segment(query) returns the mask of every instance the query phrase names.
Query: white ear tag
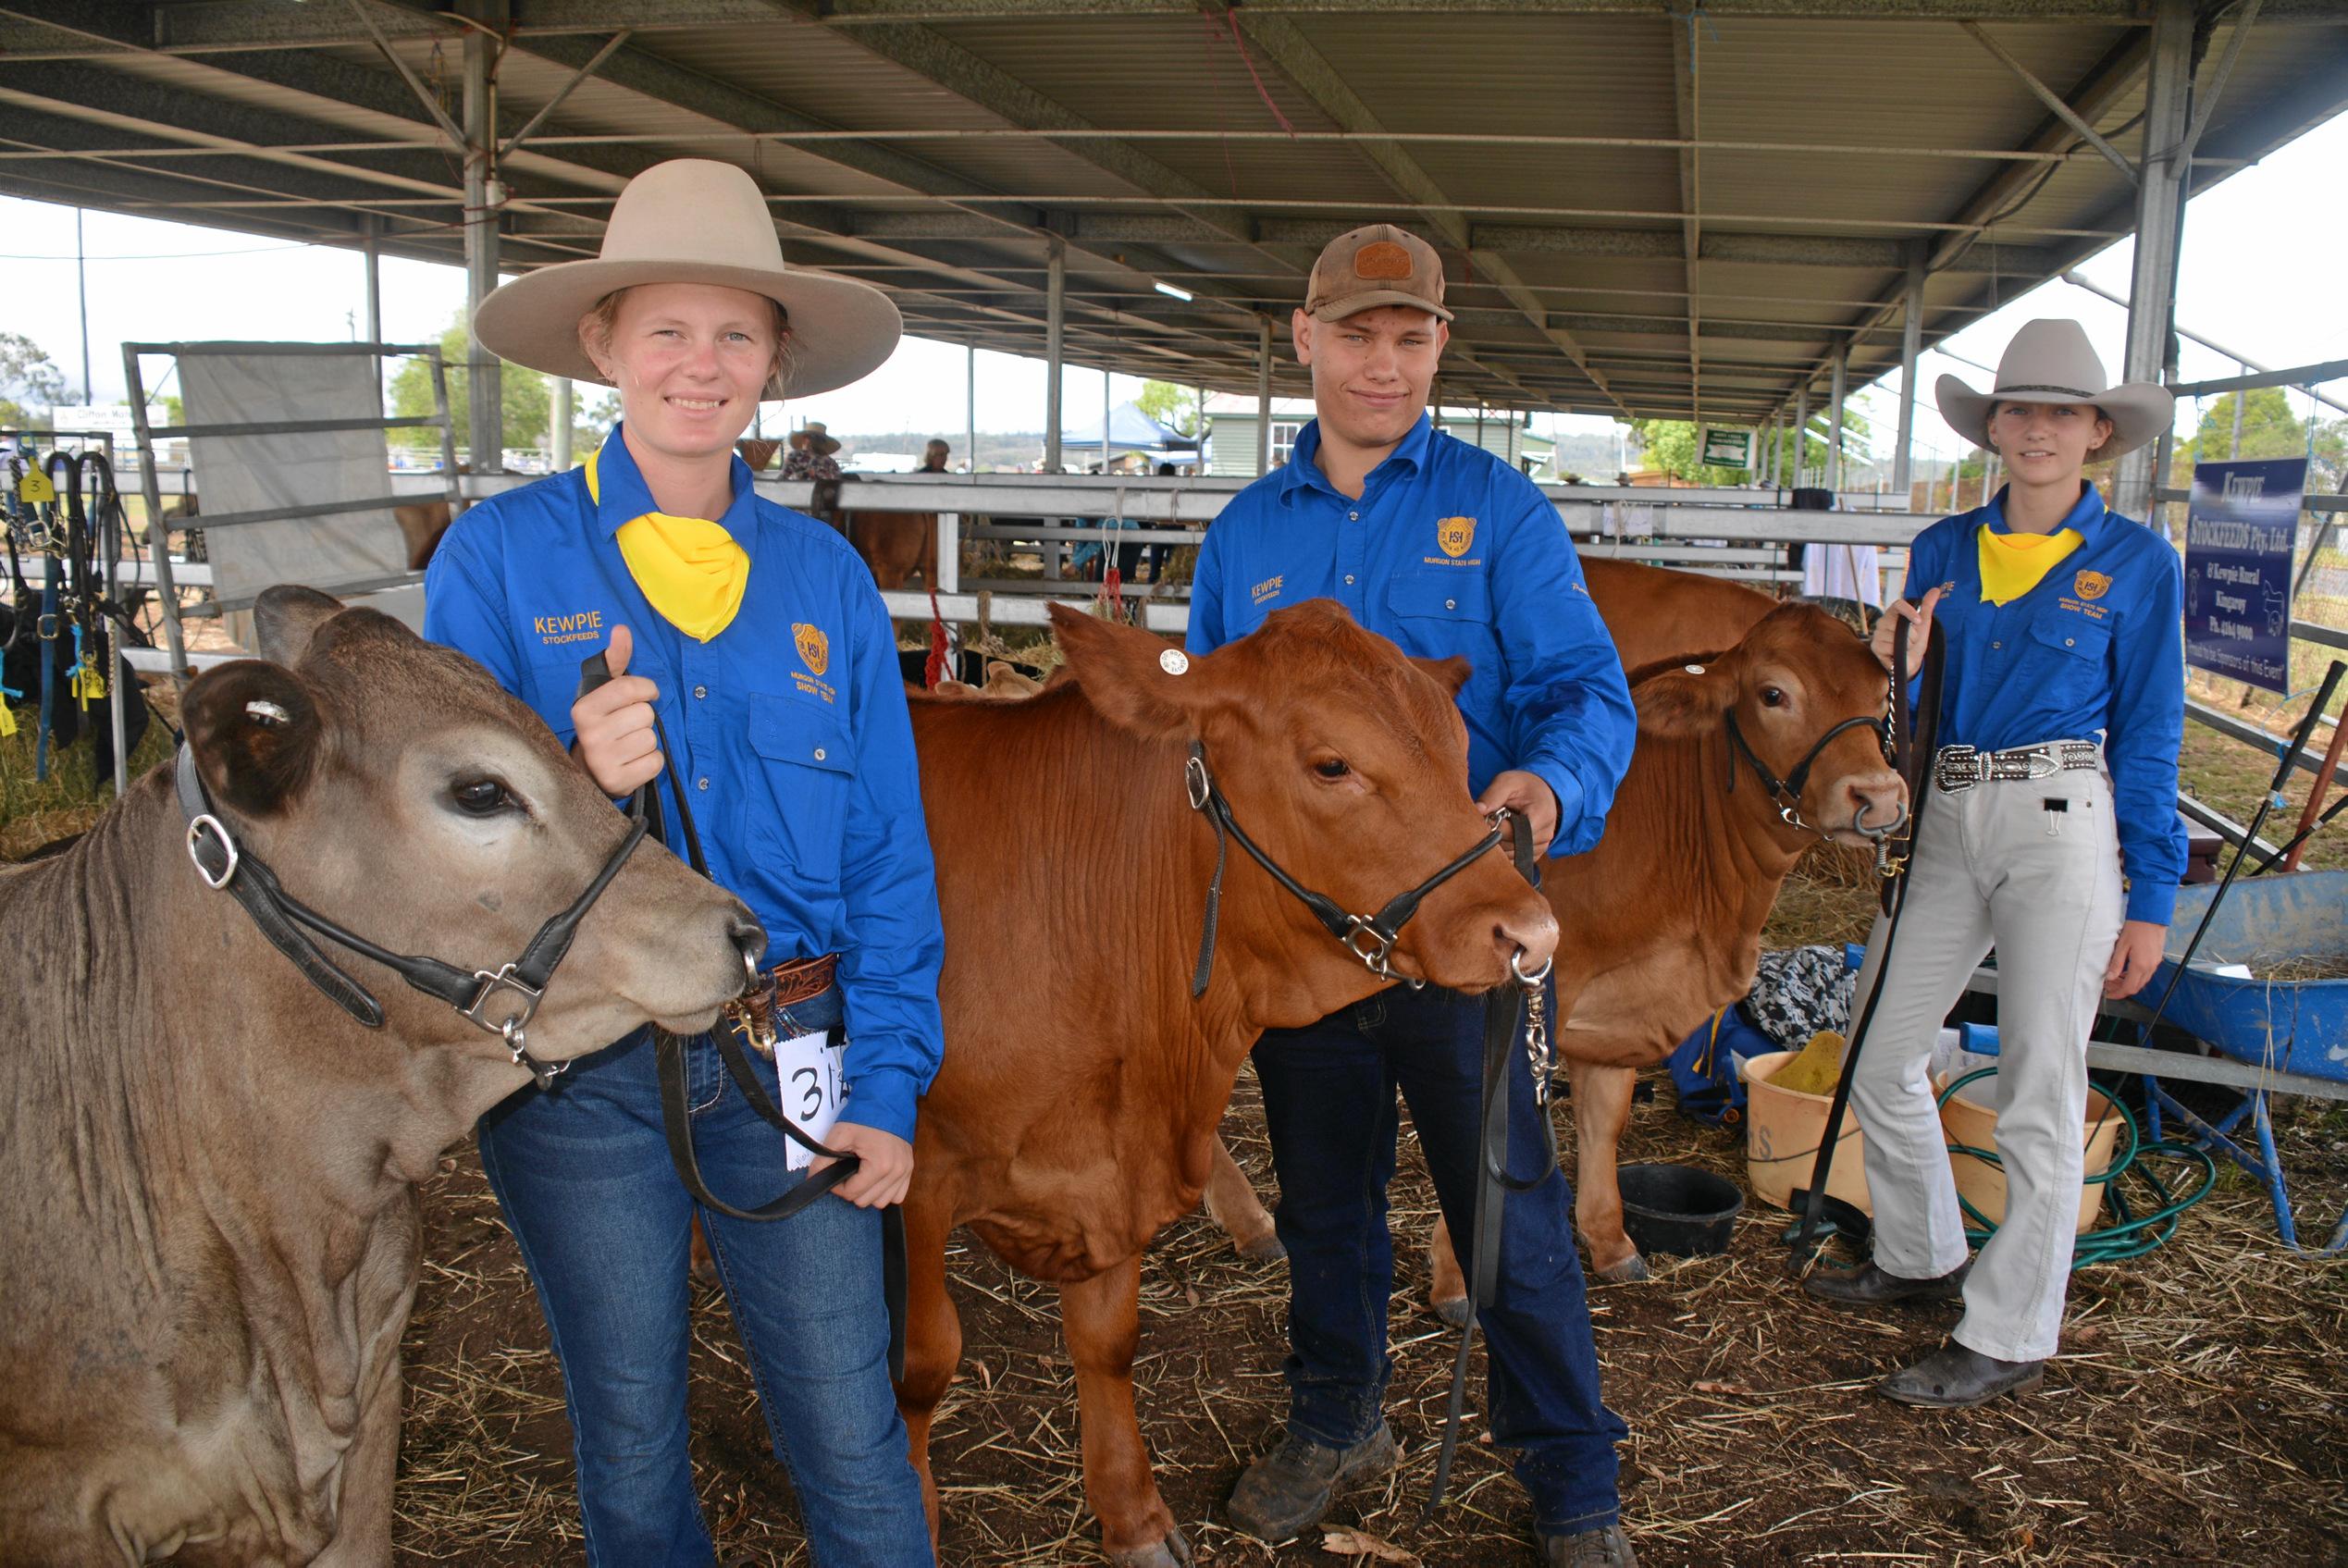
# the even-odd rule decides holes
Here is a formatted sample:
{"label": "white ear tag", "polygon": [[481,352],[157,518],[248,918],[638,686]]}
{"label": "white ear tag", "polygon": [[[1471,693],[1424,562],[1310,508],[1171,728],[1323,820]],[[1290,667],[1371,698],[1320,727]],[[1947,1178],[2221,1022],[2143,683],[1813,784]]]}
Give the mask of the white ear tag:
{"label": "white ear tag", "polygon": [[1702,675],[1707,673],[1706,667],[1700,664],[1689,664],[1683,667],[1686,673],[1695,675]]}
{"label": "white ear tag", "polygon": [[247,715],[256,722],[273,726],[289,724],[291,717],[284,708],[273,702],[255,698],[244,705]]}
{"label": "white ear tag", "polygon": [[1163,671],[1171,675],[1181,675],[1187,672],[1190,662],[1186,653],[1180,649],[1169,648],[1160,653],[1158,661]]}

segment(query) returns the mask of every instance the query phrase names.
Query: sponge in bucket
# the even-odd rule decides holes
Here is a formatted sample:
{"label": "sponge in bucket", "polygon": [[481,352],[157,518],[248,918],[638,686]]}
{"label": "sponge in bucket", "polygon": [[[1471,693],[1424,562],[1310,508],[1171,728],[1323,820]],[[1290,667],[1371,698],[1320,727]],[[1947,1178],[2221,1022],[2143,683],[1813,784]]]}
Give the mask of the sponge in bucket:
{"label": "sponge in bucket", "polygon": [[1798,1093],[1827,1095],[1834,1093],[1840,1073],[1845,1045],[1842,1034],[1832,1031],[1815,1031],[1799,1054],[1773,1075],[1772,1081],[1780,1088]]}

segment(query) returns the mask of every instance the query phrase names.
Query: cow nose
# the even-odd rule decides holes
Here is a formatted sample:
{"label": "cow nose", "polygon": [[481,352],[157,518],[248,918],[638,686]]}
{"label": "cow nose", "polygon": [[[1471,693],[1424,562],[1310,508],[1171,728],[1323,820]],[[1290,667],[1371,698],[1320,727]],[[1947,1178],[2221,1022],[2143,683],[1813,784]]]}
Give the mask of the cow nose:
{"label": "cow nose", "polygon": [[1531,909],[1523,914],[1505,916],[1496,923],[1494,934],[1501,952],[1512,955],[1521,949],[1524,955],[1519,967],[1528,972],[1539,971],[1553,959],[1560,933],[1555,918],[1546,904],[1537,899]]}
{"label": "cow nose", "polygon": [[1865,829],[1883,830],[1901,821],[1906,809],[1906,790],[1904,783],[1894,773],[1873,778],[1850,780],[1846,785],[1850,824],[1854,830]]}

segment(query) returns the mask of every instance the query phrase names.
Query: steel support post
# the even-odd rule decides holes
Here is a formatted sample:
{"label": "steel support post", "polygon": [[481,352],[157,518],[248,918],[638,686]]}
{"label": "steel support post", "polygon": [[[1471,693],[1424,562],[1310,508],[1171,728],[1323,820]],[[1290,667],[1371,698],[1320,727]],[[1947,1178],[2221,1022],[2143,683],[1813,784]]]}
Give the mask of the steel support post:
{"label": "steel support post", "polygon": [[1257,411],[1254,471],[1259,477],[1269,471],[1270,463],[1272,404],[1271,385],[1273,341],[1272,321],[1268,315],[1259,316],[1257,385]]}
{"label": "steel support post", "polygon": [[1793,473],[1790,488],[1802,488],[1805,482],[1806,450],[1810,404],[1810,388],[1806,382],[1798,391],[1795,421],[1796,430],[1793,447]]}
{"label": "steel support post", "polygon": [[1044,466],[1045,474],[1058,474],[1062,466],[1061,435],[1063,425],[1063,344],[1065,304],[1065,241],[1056,234],[1048,241],[1047,251],[1046,322],[1046,352],[1047,376]]}
{"label": "steel support post", "polygon": [[467,31],[463,41],[464,160],[464,248],[467,278],[468,444],[475,474],[500,474],[503,435],[500,364],[471,331],[472,315],[498,284],[498,196],[490,158],[496,143],[495,96],[489,72],[493,38],[477,28]]}
{"label": "steel support post", "polygon": [[[2193,0],[2155,0],[2146,76],[2143,129],[2144,165],[2139,181],[2123,379],[2161,383],[2164,368],[2173,363],[2172,320],[2186,169],[2179,157],[2188,128],[2195,8]],[[2152,447],[2146,445],[2121,458],[2115,486],[2115,509],[2124,515],[2152,521],[2154,477]]]}
{"label": "steel support post", "polygon": [[573,465],[573,437],[575,386],[573,380],[566,377],[557,377],[550,379],[550,470],[555,473],[567,473]]}
{"label": "steel support post", "polygon": [[1903,328],[1901,369],[1902,379],[1892,487],[1901,497],[1904,510],[1910,495],[1913,435],[1918,389],[1916,383],[1924,309],[1925,257],[1922,244],[1912,246],[1908,271]]}
{"label": "steel support post", "polygon": [[1848,345],[1847,340],[1838,346],[1834,361],[1830,397],[1826,488],[1838,493],[1843,485],[1844,416],[1848,378]]}

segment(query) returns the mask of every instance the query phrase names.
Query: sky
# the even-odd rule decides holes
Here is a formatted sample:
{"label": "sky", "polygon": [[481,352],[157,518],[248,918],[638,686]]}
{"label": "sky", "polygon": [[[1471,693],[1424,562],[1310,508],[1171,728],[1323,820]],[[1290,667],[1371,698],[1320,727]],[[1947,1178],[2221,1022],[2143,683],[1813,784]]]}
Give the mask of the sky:
{"label": "sky", "polygon": [[[2341,116],[2194,200],[2186,213],[2178,295],[2178,323],[2272,366],[2348,357],[2348,302],[2341,258],[2348,253],[2348,207],[2335,199],[2339,171],[2348,166],[2348,115]],[[125,340],[348,340],[360,335],[365,266],[357,252],[272,241],[223,230],[93,212],[80,215],[87,278],[91,380],[96,401],[119,401],[124,392],[119,344]],[[0,328],[40,342],[77,392],[83,384],[75,209],[0,197]],[[817,418],[843,434],[914,429],[955,438],[967,422],[965,350],[909,336],[882,369],[851,388],[761,411],[769,431]],[[2039,315],[2081,320],[2115,378],[2121,368],[2125,310],[2057,280],[2026,294],[1948,340],[1952,352],[1993,366],[2016,327]],[[385,334],[395,341],[436,340],[463,303],[463,275],[458,267],[387,258],[382,264]],[[976,364],[978,427],[996,432],[1041,428],[1046,377],[1042,361],[981,351]],[[1930,388],[1946,372],[1986,385],[1983,373],[1931,351],[1919,366],[1925,404],[1915,420],[1919,458],[1958,456],[1960,443],[1930,408]],[[1096,422],[1103,397],[1101,373],[1070,365],[1063,380],[1067,426]],[[2127,295],[2132,242],[2123,241],[2076,269],[2113,293]],[[1887,449],[1896,415],[1897,372],[1860,399]],[[2231,360],[2187,341],[2180,367],[2186,380],[2237,373]],[[1536,424],[1565,431],[1613,429],[1603,417],[1539,415]],[[1118,402],[1139,394],[1140,379],[1113,376],[1108,395]]]}

